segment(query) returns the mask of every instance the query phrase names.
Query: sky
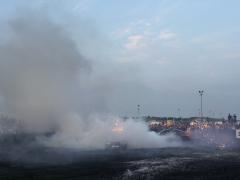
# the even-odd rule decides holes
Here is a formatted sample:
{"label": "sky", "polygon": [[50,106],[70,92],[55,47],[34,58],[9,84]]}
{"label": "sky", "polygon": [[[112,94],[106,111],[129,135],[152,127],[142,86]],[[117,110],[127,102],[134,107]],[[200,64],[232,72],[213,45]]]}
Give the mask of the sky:
{"label": "sky", "polygon": [[[235,113],[240,117],[240,70],[240,20],[240,0],[203,0],[199,1],[191,0],[123,0],[119,1],[107,0],[37,0],[33,2],[25,0],[20,1],[16,0],[2,1],[0,3],[0,25],[5,23],[10,19],[29,11],[33,14],[39,12],[47,16],[65,28],[71,36],[84,56],[95,61],[95,67],[99,76],[107,76],[112,90],[106,101],[108,111],[119,115],[134,116],[137,112],[137,104],[141,105],[140,115],[161,116],[199,116],[200,100],[198,90],[204,90],[203,101],[203,111],[205,116],[225,117],[230,113]],[[2,43],[9,37],[7,26],[1,26],[1,32],[0,36]]]}

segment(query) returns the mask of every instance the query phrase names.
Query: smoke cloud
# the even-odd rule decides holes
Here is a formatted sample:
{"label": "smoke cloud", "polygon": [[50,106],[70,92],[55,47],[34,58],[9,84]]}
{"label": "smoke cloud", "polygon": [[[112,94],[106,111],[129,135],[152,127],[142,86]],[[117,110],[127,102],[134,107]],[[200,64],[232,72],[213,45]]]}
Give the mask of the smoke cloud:
{"label": "smoke cloud", "polygon": [[77,103],[79,95],[84,97],[85,89],[80,87],[81,83],[82,85],[86,82],[79,83],[83,78],[80,76],[89,73],[91,65],[89,60],[86,60],[78,51],[73,41],[67,37],[64,31],[59,27],[50,22],[47,18],[36,18],[22,17],[9,21],[9,25],[12,35],[7,43],[0,47],[0,74],[1,94],[3,98],[4,106],[6,111],[17,118],[26,121],[26,125],[29,125],[28,130],[45,129],[45,125],[49,126],[49,122],[53,123],[67,113],[71,111],[75,111],[76,103],[80,105],[85,103]]}
{"label": "smoke cloud", "polygon": [[94,74],[93,62],[82,55],[74,42],[61,26],[53,23],[47,17],[39,16],[22,16],[9,21],[8,24],[10,31],[8,41],[0,46],[0,90],[4,112],[21,122],[19,127],[22,132],[33,133],[45,133],[53,130],[54,134],[50,137],[38,138],[39,142],[47,146],[83,148],[87,149],[94,148],[104,148],[105,143],[112,141],[127,141],[130,147],[135,148],[172,146],[179,145],[176,141],[176,137],[172,135],[161,137],[155,133],[149,132],[146,124],[142,122],[132,120],[122,121],[121,119],[124,130],[122,134],[117,134],[111,131],[115,121],[120,118],[105,114],[105,108],[106,94],[110,91],[104,81],[99,83],[99,79]]}
{"label": "smoke cloud", "polygon": [[[126,143],[129,148],[152,148],[167,147],[180,146],[181,144],[180,138],[177,138],[175,135],[171,134],[163,136],[160,136],[154,132],[149,132],[147,124],[143,123],[143,120],[139,121],[129,119],[125,121],[118,117],[114,116],[99,116],[91,117],[91,123],[86,126],[86,123],[77,115],[74,117],[68,118],[72,120],[70,123],[65,121],[65,124],[61,130],[56,133],[53,137],[49,138],[45,141],[45,143],[43,138],[43,143],[56,147],[61,147],[78,148],[80,147],[84,149],[101,149],[105,148],[105,144],[111,142],[119,142]],[[114,132],[113,129],[116,122],[120,122],[119,128],[123,128],[121,132]]]}

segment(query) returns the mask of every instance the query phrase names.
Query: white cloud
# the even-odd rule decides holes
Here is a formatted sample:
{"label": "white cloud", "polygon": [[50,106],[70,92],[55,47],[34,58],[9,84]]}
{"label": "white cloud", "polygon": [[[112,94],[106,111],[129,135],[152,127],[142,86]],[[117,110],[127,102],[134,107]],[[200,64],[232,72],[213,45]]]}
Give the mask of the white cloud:
{"label": "white cloud", "polygon": [[160,40],[171,40],[175,38],[176,36],[176,34],[175,33],[168,30],[164,30],[160,32],[159,37]]}
{"label": "white cloud", "polygon": [[127,27],[119,29],[116,31],[112,33],[115,37],[120,38],[124,37],[131,33],[132,31],[132,27],[128,26],[130,27]]}
{"label": "white cloud", "polygon": [[129,36],[127,39],[127,41],[125,45],[124,45],[126,49],[131,50],[139,49],[140,48],[144,46],[144,41],[143,43],[144,37],[143,35],[131,35],[133,36]]}

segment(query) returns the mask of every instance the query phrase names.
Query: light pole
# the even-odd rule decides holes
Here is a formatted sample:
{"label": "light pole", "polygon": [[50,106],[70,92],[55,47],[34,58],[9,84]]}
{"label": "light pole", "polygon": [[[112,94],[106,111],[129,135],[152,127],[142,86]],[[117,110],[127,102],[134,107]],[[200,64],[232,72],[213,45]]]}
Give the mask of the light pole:
{"label": "light pole", "polygon": [[177,109],[178,113],[178,117],[181,121],[181,109],[179,108]]}
{"label": "light pole", "polygon": [[199,94],[201,99],[201,110],[200,108],[201,112],[201,122],[203,120],[203,116],[202,107],[202,98],[204,91],[203,90],[199,90]]}
{"label": "light pole", "polygon": [[138,103],[137,108],[138,118],[140,118],[140,105]]}

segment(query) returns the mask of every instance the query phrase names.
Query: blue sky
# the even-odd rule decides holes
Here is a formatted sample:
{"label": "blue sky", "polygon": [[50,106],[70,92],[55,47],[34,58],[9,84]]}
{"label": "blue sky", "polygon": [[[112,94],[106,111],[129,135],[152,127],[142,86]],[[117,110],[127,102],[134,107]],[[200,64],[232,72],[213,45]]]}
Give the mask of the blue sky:
{"label": "blue sky", "polygon": [[[142,104],[142,113],[148,115],[176,115],[179,107],[183,116],[193,116],[198,114],[199,104],[199,97],[197,92],[200,88],[205,90],[204,100],[205,104],[204,109],[206,115],[217,116],[226,116],[228,112],[240,114],[240,95],[239,90],[240,70],[240,20],[240,0],[203,0],[199,1],[191,0],[123,0],[119,1],[107,0],[71,0],[67,1],[59,0],[41,0],[32,2],[26,1],[9,0],[0,2],[1,9],[0,21],[4,22],[13,17],[23,13],[25,9],[32,9],[36,11],[44,12],[55,21],[63,25],[70,33],[84,55],[97,61],[110,64],[111,68],[101,68],[102,73],[121,74],[122,78],[111,98],[112,100],[109,104],[111,111],[125,115],[135,114],[136,104]],[[3,38],[7,34],[2,33]]]}

